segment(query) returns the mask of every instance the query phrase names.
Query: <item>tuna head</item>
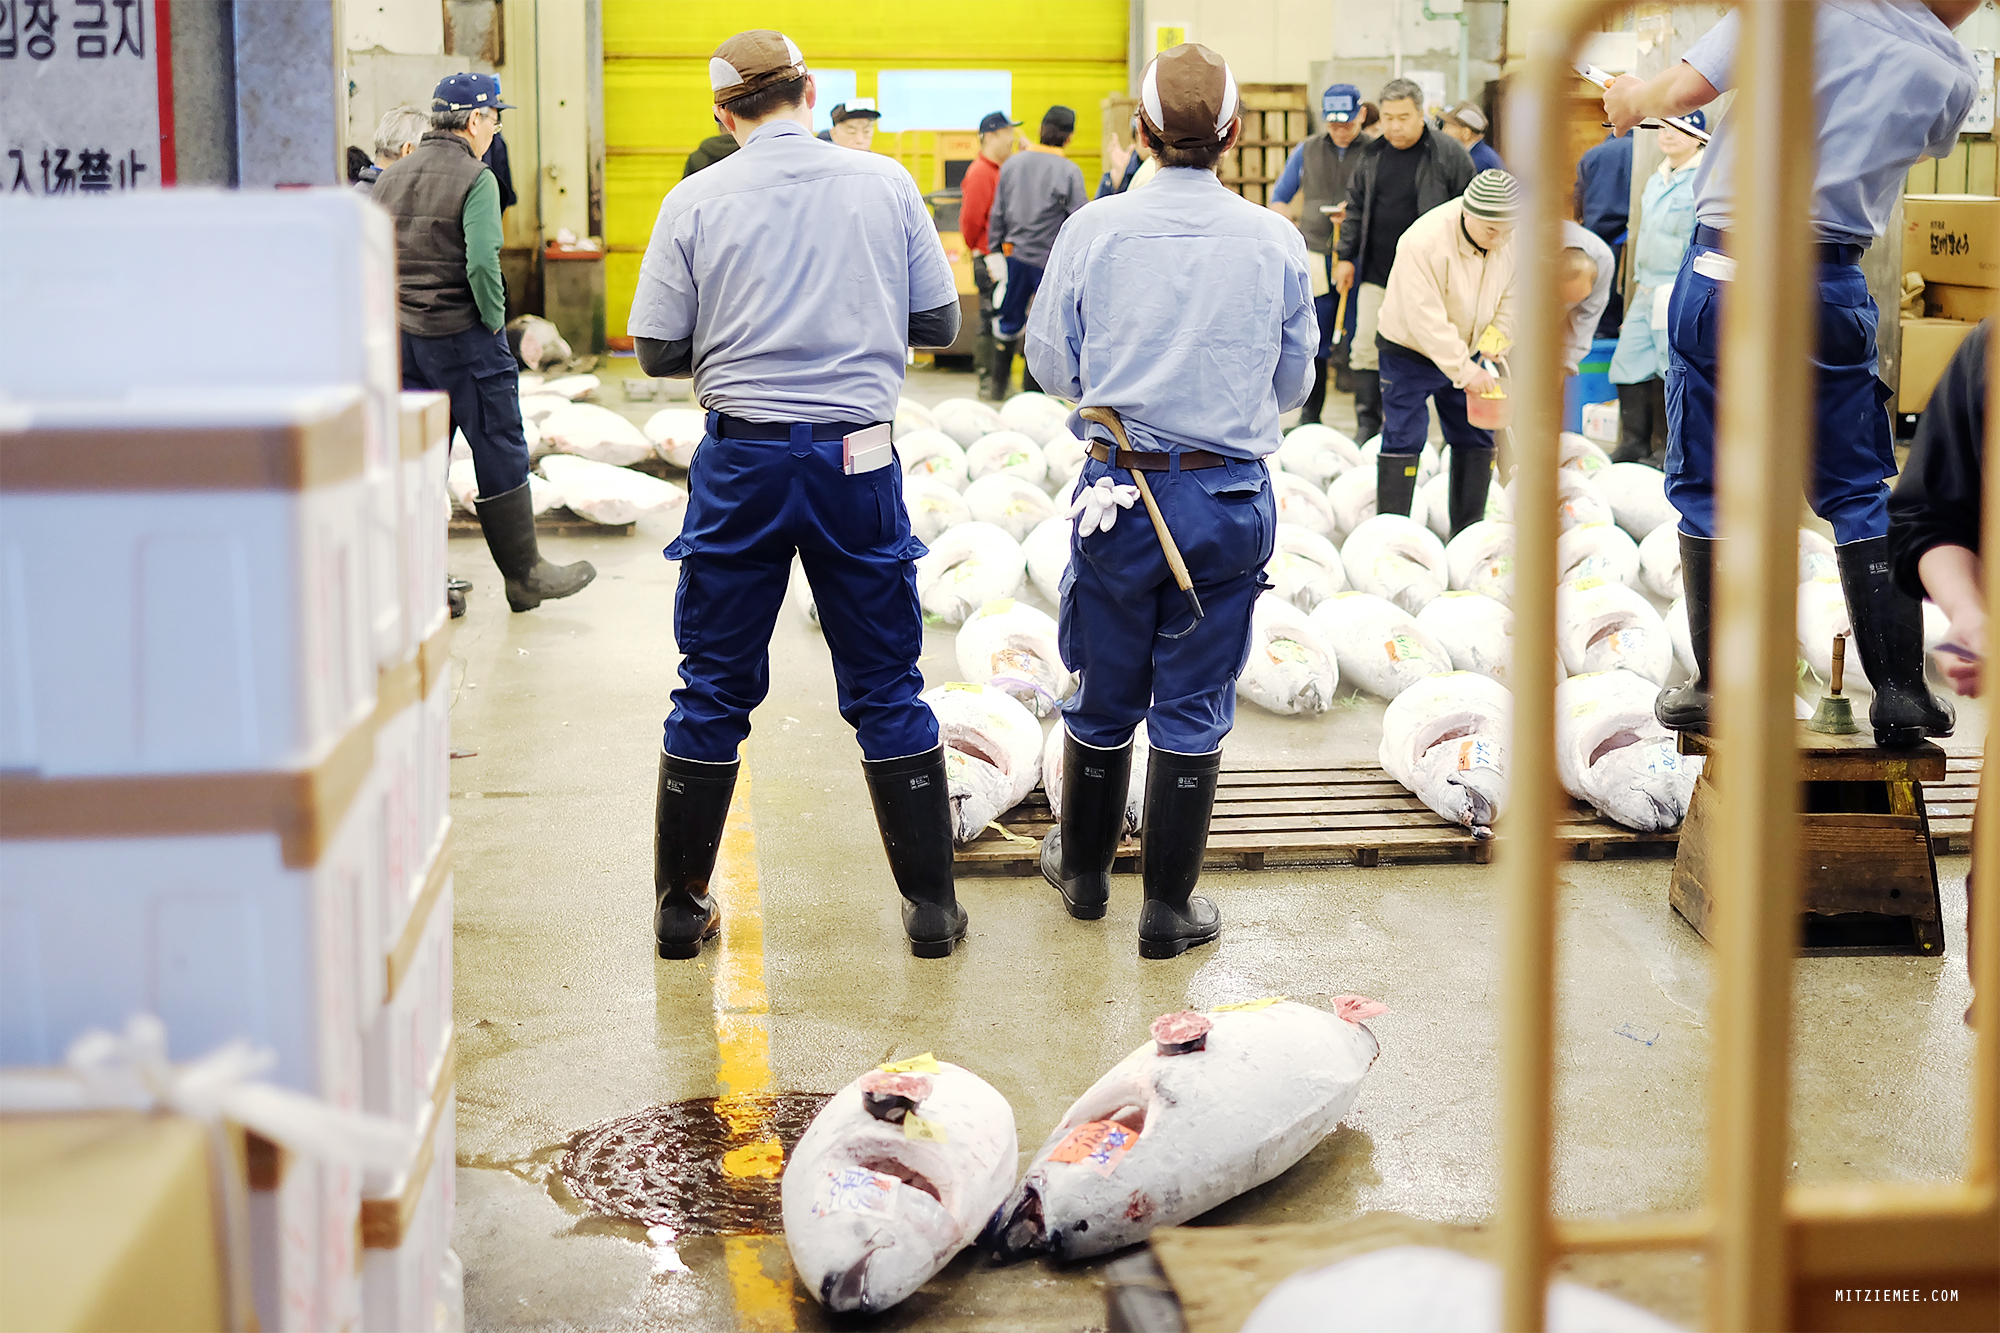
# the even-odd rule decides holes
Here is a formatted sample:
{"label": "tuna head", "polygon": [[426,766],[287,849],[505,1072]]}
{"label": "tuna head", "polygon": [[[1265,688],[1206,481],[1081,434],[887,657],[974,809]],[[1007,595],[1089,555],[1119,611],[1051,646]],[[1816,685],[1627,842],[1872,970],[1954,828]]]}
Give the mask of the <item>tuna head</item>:
{"label": "tuna head", "polygon": [[1617,823],[1641,832],[1667,832],[1679,826],[1688,811],[1698,769],[1675,752],[1675,742],[1668,739],[1646,739],[1628,730],[1608,738],[1592,755],[1585,781],[1592,802]]}
{"label": "tuna head", "polygon": [[1491,838],[1491,826],[1500,817],[1505,803],[1506,787],[1501,747],[1494,741],[1477,737],[1462,737],[1435,744],[1420,757],[1415,769],[1413,786],[1430,807],[1444,817],[1471,830],[1477,839]]}
{"label": "tuna head", "polygon": [[[830,1310],[874,1314],[894,1306],[918,1290],[963,1243],[957,1224],[937,1198],[930,1183],[920,1179],[891,1189],[883,1206],[894,1210],[893,1218],[850,1212],[833,1219],[821,1219],[822,1232],[810,1247],[822,1261],[818,1273],[800,1274],[812,1282],[822,1303]],[[830,1172],[823,1190],[839,1190],[843,1178],[861,1174],[850,1166]]]}
{"label": "tuna head", "polygon": [[945,751],[947,779],[954,841],[961,846],[972,841],[1008,808],[1009,778],[986,754],[974,752],[969,745],[953,740]]}

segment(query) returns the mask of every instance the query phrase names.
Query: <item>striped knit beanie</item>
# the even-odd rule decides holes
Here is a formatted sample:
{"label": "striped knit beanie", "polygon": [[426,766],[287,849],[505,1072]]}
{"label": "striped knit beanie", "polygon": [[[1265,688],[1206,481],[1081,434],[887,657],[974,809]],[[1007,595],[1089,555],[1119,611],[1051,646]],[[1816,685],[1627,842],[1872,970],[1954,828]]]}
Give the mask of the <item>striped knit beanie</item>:
{"label": "striped knit beanie", "polygon": [[1507,172],[1489,168],[1475,176],[1464,192],[1463,205],[1466,214],[1491,222],[1513,222],[1520,210],[1520,192],[1517,180]]}

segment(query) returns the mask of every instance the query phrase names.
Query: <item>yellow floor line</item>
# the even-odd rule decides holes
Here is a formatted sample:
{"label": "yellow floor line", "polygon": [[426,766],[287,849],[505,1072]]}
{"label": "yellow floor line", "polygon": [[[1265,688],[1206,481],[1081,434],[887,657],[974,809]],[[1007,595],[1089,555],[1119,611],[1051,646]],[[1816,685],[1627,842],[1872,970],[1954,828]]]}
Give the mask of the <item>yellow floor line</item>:
{"label": "yellow floor line", "polygon": [[[713,987],[717,1053],[718,1110],[738,1144],[723,1156],[724,1172],[739,1177],[775,1177],[782,1168],[782,1146],[771,1133],[765,1096],[773,1091],[769,1059],[769,1006],[765,983],[763,923],[752,800],[751,766],[746,760],[740,770],[711,886],[720,903],[723,927],[714,961]],[[737,1310],[739,1328],[766,1333],[788,1333],[796,1327],[792,1274],[781,1247],[762,1236],[727,1236],[724,1255]]]}

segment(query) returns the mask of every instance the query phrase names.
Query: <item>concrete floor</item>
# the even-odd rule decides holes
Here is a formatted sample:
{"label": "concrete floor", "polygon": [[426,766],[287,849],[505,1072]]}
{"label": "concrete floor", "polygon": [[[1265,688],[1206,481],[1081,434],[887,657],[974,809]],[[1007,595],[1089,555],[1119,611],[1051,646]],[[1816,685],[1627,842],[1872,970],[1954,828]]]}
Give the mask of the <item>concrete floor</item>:
{"label": "concrete floor", "polygon": [[[453,814],[457,820],[458,1222],[469,1328],[823,1328],[833,1321],[793,1285],[781,1238],[650,1237],[637,1225],[588,1215],[564,1190],[555,1164],[572,1132],[605,1118],[720,1091],[832,1091],[881,1060],[931,1051],[980,1072],[1013,1102],[1023,1149],[1031,1152],[1075,1095],[1138,1043],[1157,1013],[1268,994],[1362,993],[1386,1002],[1381,1055],[1344,1127],[1287,1175],[1209,1215],[1206,1224],[1334,1221],[1380,1209],[1446,1222],[1479,1221],[1496,1201],[1498,869],[1465,864],[1213,874],[1204,880],[1228,923],[1221,943],[1170,962],[1141,962],[1134,945],[1138,882],[1121,876],[1104,922],[1074,923],[1039,879],[967,878],[959,887],[972,919],[968,946],[947,962],[908,956],[851,734],[837,715],[824,643],[788,608],[772,647],[773,688],[745,752],[749,821],[724,852],[728,937],[694,964],[657,962],[649,941],[651,814],[661,718],[676,680],[666,531],[544,542],[551,559],[592,559],[599,581],[576,598],[510,616],[481,543],[455,541],[451,568],[476,584],[453,645],[453,749]],[[1667,906],[1668,860],[1570,864],[1561,925],[1561,1075],[1555,1199],[1572,1216],[1693,1207],[1702,1199],[1711,952]],[[1793,1178],[1808,1183],[1951,1176],[1964,1158],[1971,1040],[1959,1017],[1969,1000],[1962,948],[1964,858],[1945,859],[1948,959],[1812,959],[1798,965]],[[964,1255],[920,1294],[875,1323],[890,1329],[1083,1329],[1105,1325],[1100,1265],[995,1267]],[[1381,709],[1366,704],[1304,721],[1243,705],[1231,759],[1373,754]],[[1580,1272],[1688,1324],[1699,1319],[1700,1267],[1687,1257]],[[969,376],[915,370],[909,392],[926,402],[968,391]],[[923,666],[932,682],[955,678],[951,633],[931,631]],[[613,403],[627,361],[602,370]]]}

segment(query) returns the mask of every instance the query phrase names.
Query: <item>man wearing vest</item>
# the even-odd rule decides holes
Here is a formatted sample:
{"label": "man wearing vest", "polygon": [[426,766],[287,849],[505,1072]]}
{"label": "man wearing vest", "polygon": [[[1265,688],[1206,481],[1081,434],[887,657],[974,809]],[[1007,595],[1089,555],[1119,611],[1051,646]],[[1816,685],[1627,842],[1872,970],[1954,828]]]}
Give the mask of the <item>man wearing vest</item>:
{"label": "man wearing vest", "polygon": [[[1356,144],[1361,129],[1362,101],[1359,88],[1350,84],[1329,85],[1321,99],[1326,133],[1312,136],[1292,151],[1271,194],[1271,207],[1298,223],[1309,253],[1320,336],[1313,385],[1300,416],[1301,424],[1321,421],[1330,365],[1336,370],[1338,391],[1351,392],[1351,381],[1347,381],[1348,343],[1340,339],[1334,325],[1339,308],[1331,283],[1332,250],[1347,200],[1349,177],[1362,156]],[[1350,305],[1347,320],[1350,333],[1357,307]],[[1295,209],[1292,204],[1303,192],[1303,198]]]}
{"label": "man wearing vest", "polygon": [[592,582],[596,570],[587,562],[555,566],[539,556],[528,484],[529,456],[520,413],[517,364],[505,336],[505,292],[498,261],[502,233],[499,183],[481,160],[498,130],[503,103],[497,76],[465,72],[446,77],[434,90],[430,126],[415,150],[381,171],[372,196],[395,220],[398,246],[402,379],[404,389],[442,391],[450,397],[452,421],[471,447],[479,488],[477,514],[492,557],[503,575],[508,602],[515,612],[530,610],[546,599],[568,597]]}

